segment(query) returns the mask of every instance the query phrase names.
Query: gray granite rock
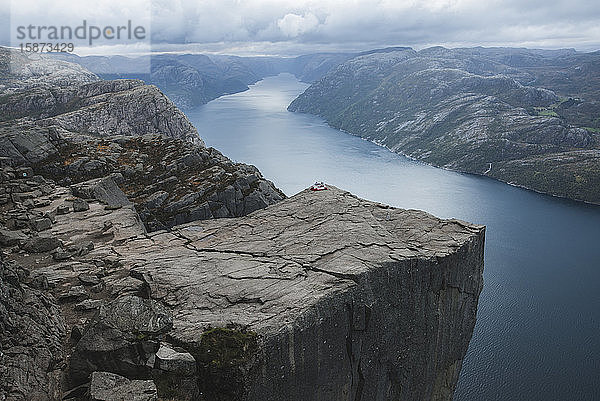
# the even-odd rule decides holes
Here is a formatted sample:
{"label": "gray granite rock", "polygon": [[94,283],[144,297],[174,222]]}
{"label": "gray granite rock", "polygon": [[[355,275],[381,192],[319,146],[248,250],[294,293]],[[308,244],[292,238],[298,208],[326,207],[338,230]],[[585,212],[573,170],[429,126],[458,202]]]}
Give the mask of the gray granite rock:
{"label": "gray granite rock", "polygon": [[73,211],[76,212],[80,212],[84,211],[89,210],[89,204],[85,200],[78,198],[73,201]]}
{"label": "gray granite rock", "polygon": [[79,301],[88,297],[88,294],[84,287],[80,285],[74,286],[70,288],[64,293],[60,295],[58,299],[60,303],[71,302]]}
{"label": "gray granite rock", "polygon": [[86,311],[95,310],[99,308],[103,305],[104,301],[102,300],[95,300],[88,299],[76,304],[74,307],[75,310]]}
{"label": "gray granite rock", "polygon": [[[118,193],[117,186],[124,192],[128,200],[133,202],[148,231],[153,231],[196,220],[205,219],[242,216],[284,199],[285,195],[269,181],[263,178],[255,167],[233,162],[214,149],[195,145],[184,141],[152,135],[134,138],[119,136],[102,139],[81,137],[75,142],[59,146],[58,155],[37,168],[65,184],[70,183],[74,194],[85,199],[98,199],[106,203],[111,210],[128,204],[123,194],[117,198],[105,194]],[[92,160],[105,160],[102,173],[87,170],[83,167]]]}
{"label": "gray granite rock", "polygon": [[61,240],[50,234],[39,234],[41,235],[32,237],[25,242],[23,246],[23,249],[28,252],[35,253],[39,253],[48,252],[60,247],[62,243]]}
{"label": "gray granite rock", "polygon": [[30,223],[33,230],[40,232],[38,231],[43,231],[48,229],[52,227],[52,222],[49,218],[45,217],[42,218],[32,219]]}
{"label": "gray granite rock", "polygon": [[71,189],[76,196],[88,199],[95,199],[107,205],[107,206],[116,208],[129,205],[131,203],[115,182],[112,177],[106,177],[88,181],[71,186]]}
{"label": "gray granite rock", "polygon": [[157,392],[156,387],[151,380],[131,380],[113,373],[107,372],[94,372],[91,376],[91,380],[89,390],[89,401],[157,401]]}
{"label": "gray granite rock", "polygon": [[101,282],[100,278],[96,275],[88,273],[80,273],[78,277],[79,281],[85,285],[89,285],[89,286],[98,284]]}
{"label": "gray granite rock", "polygon": [[71,209],[69,205],[65,204],[61,205],[60,205],[55,209],[55,213],[58,215],[63,215],[69,213],[70,213]]}
{"label": "gray granite rock", "polygon": [[244,218],[202,221],[128,242],[119,252],[136,264],[135,271],[147,278],[152,297],[160,299],[172,308],[174,325],[168,336],[190,352],[199,363],[200,390],[207,400],[227,393],[226,399],[263,400],[314,400],[319,399],[362,400],[450,400],[474,326],[478,299],[482,283],[484,228],[454,220],[441,220],[422,212],[397,209],[359,199],[332,187],[322,192],[307,191]]}
{"label": "gray granite rock", "polygon": [[5,246],[11,246],[18,245],[23,242],[29,238],[20,231],[0,230],[0,245]]}
{"label": "gray granite rock", "polygon": [[[160,397],[174,396],[173,387],[192,399],[213,400],[217,394],[225,400],[305,400],[320,399],[352,400],[359,396],[364,400],[450,400],[474,325],[478,295],[482,284],[483,228],[454,220],[440,220],[422,212],[396,209],[357,198],[332,186],[324,192],[307,191],[241,218],[198,221],[148,235],[132,205],[111,211],[94,201],[86,212],[57,215],[51,231],[56,238],[75,245],[91,241],[95,245],[82,262],[76,254],[66,261],[42,263],[36,273],[46,275],[48,291],[61,295],[83,274],[103,276],[97,291],[80,290],[82,298],[63,299],[69,328],[80,327],[67,352],[72,355],[67,369],[59,371],[68,377],[66,390],[87,382],[94,371],[109,371],[131,378],[154,378]],[[38,212],[45,213],[73,196],[67,188],[56,187],[52,203]],[[194,375],[170,372],[170,355],[193,371],[190,356],[197,362]],[[80,300],[91,295],[105,302],[86,324],[79,320],[100,302]],[[167,340],[175,354],[159,349]],[[19,253],[11,253],[12,259],[32,260]]]}
{"label": "gray granite rock", "polygon": [[156,301],[140,298],[136,296],[123,296],[107,304],[102,305],[93,321],[86,328],[82,337],[77,344],[71,359],[69,372],[71,380],[77,384],[84,382],[92,372],[99,370],[105,370],[131,377],[137,377],[149,374],[150,369],[147,365],[148,359],[154,355],[159,347],[158,338],[173,327],[171,312]]}
{"label": "gray granite rock", "polygon": [[0,399],[8,401],[34,400],[49,401],[61,399],[61,381],[62,375],[61,366],[65,361],[63,342],[66,331],[66,324],[52,296],[43,291],[32,288],[25,284],[27,273],[22,267],[0,258]]}
{"label": "gray granite rock", "polygon": [[[8,229],[9,237],[24,235],[23,250],[4,248],[8,258],[32,267],[32,277],[22,268],[0,274],[0,315],[2,321],[0,379],[0,399],[15,400],[28,396],[43,400],[60,399],[62,395],[80,397],[84,388],[95,388],[93,397],[153,397],[223,401],[320,400],[450,400],[474,325],[478,297],[482,284],[484,228],[455,220],[441,220],[422,212],[396,209],[357,198],[336,188],[320,192],[305,191],[288,199],[251,166],[233,163],[215,150],[191,143],[188,123],[157,91],[133,80],[55,88],[47,86],[25,92],[17,87],[3,107],[6,124],[0,124],[0,150],[6,149],[10,161],[2,161],[0,193],[6,215],[0,215],[0,224]],[[52,220],[51,236],[33,236],[28,225],[33,217]],[[90,201],[88,210],[64,214],[55,213],[59,206],[72,204],[74,195]],[[60,181],[60,186],[34,178],[35,172]],[[148,380],[130,387],[132,379],[155,379],[156,390]],[[72,131],[83,130],[105,137],[100,139]],[[21,334],[34,330],[31,344]],[[93,286],[78,286],[82,277]],[[69,104],[68,113],[56,108]]]}
{"label": "gray granite rock", "polygon": [[[54,130],[77,132],[85,132],[101,136],[120,134],[135,136],[154,133],[185,140],[204,146],[197,131],[181,111],[161,92],[155,87],[138,80],[100,81],[98,77],[76,64],[37,55],[26,55],[0,46],[0,92],[3,96],[0,100],[0,115],[2,121],[29,117],[29,125],[34,132],[36,127],[48,127]],[[22,155],[21,148],[4,141],[0,134],[0,149],[6,146],[17,155]],[[96,160],[85,167],[91,171],[101,167]],[[33,140],[42,139],[40,150],[49,147],[49,142],[40,137]],[[17,138],[20,142],[25,138]],[[31,117],[36,121],[32,124]]]}
{"label": "gray granite rock", "polygon": [[194,358],[190,353],[166,343],[162,343],[156,354],[154,367],[165,372],[175,373],[186,376],[193,376],[196,372],[196,362]]}
{"label": "gray granite rock", "polygon": [[81,66],[44,55],[36,53],[25,53],[15,49],[11,49],[4,47],[0,47],[0,87],[0,91],[7,93],[13,93],[28,89],[35,89],[51,87],[67,87],[77,84],[85,84],[100,80],[97,76]]}

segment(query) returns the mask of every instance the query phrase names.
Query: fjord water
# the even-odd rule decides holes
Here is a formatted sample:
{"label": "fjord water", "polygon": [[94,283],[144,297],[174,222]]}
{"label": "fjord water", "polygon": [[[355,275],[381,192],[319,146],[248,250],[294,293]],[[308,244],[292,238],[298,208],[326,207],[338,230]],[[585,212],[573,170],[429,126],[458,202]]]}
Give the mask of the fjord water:
{"label": "fjord water", "polygon": [[369,142],[331,128],[319,117],[286,112],[287,105],[308,86],[287,73],[258,82],[245,92],[226,96],[186,113],[208,145],[217,148],[233,160],[253,164],[289,196],[319,180],[338,186],[364,198],[400,207],[422,209],[442,218],[457,218],[487,226],[485,256],[484,288],[480,300],[476,328],[464,363],[454,401],[509,400],[600,400],[600,207],[558,199],[510,186],[487,178],[450,172],[407,159]]}

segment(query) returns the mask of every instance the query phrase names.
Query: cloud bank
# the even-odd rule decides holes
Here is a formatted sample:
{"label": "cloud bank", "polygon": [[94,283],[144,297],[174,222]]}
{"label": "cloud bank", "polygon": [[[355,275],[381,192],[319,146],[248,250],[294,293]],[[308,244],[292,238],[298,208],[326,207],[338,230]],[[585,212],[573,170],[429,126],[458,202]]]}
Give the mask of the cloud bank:
{"label": "cloud bank", "polygon": [[[504,46],[542,48],[558,48],[571,47],[585,51],[600,49],[600,2],[586,0],[419,0],[153,0],[145,4],[151,4],[153,49],[160,51],[188,51],[248,54],[267,54],[290,55],[318,51],[364,50],[384,46],[400,45],[421,48],[434,45],[453,46]],[[60,1],[63,16],[85,11],[84,3],[94,4],[95,18],[119,11],[115,6],[101,6],[109,3],[114,4],[116,0],[96,0],[92,1],[72,1],[75,7],[68,7],[65,1]],[[26,10],[32,14],[46,12],[47,8],[39,6]],[[130,12],[133,3],[119,2],[120,7],[128,7]],[[0,23],[7,13],[3,9],[0,13]],[[74,19],[82,17],[73,15]]]}
{"label": "cloud bank", "polygon": [[388,45],[406,45],[420,48],[432,45],[461,46],[518,46],[548,48],[574,47],[580,50],[600,50],[600,2],[584,0],[487,0],[293,0],[210,0],[194,1],[155,1],[153,11],[153,29],[155,43],[202,44],[212,49],[227,48],[246,49],[250,52],[263,50],[295,53],[294,49],[358,50]]}

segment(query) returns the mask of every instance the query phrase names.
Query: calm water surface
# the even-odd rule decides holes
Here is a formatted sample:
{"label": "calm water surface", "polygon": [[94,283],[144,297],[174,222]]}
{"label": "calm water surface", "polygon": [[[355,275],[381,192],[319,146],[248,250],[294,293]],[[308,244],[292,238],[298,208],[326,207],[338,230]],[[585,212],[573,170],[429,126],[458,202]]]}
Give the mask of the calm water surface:
{"label": "calm water surface", "polygon": [[293,195],[318,179],[345,189],[361,197],[400,207],[421,209],[443,218],[457,218],[486,225],[485,285],[480,300],[477,324],[463,368],[455,397],[455,401],[506,400],[600,400],[600,208],[537,194],[485,178],[446,171],[412,161],[371,143],[328,127],[322,119],[312,116],[286,112],[287,105],[308,86],[287,73],[260,81],[247,92],[223,97],[187,113],[208,145],[217,148],[233,160],[253,164],[287,194]]}

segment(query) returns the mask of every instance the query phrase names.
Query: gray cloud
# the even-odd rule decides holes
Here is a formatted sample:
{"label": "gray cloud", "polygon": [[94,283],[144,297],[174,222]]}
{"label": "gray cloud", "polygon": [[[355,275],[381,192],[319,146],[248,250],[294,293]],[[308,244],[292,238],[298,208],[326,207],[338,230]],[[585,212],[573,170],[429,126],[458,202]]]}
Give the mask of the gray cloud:
{"label": "gray cloud", "polygon": [[[459,46],[519,46],[545,48],[573,47],[579,50],[600,50],[600,2],[587,0],[448,0],[176,0],[152,0],[152,37],[154,49],[160,51],[185,51],[291,55],[315,51],[359,50],[392,45],[402,45],[420,48],[432,45]],[[115,7],[96,7],[97,12],[114,12]],[[93,4],[114,3],[117,0],[95,0]],[[44,13],[44,7],[33,7],[31,13]]]}
{"label": "gray cloud", "polygon": [[[347,1],[335,0],[298,0],[294,1],[252,0],[247,1],[221,0],[188,1],[179,0],[176,7],[185,10],[178,19],[170,19],[172,2],[165,3],[165,7],[155,6],[153,36],[156,42],[201,44],[215,51],[232,49],[271,52],[297,53],[298,49],[331,50],[361,49],[389,45],[407,45],[419,48],[432,45],[462,46],[493,45],[539,47],[545,48],[574,47],[580,50],[595,50],[600,48],[600,2],[585,0],[557,0],[550,2],[546,0],[493,0],[489,1],[459,0],[418,0],[406,1],[372,0]],[[181,28],[176,35],[169,36],[163,28],[175,24]]]}

